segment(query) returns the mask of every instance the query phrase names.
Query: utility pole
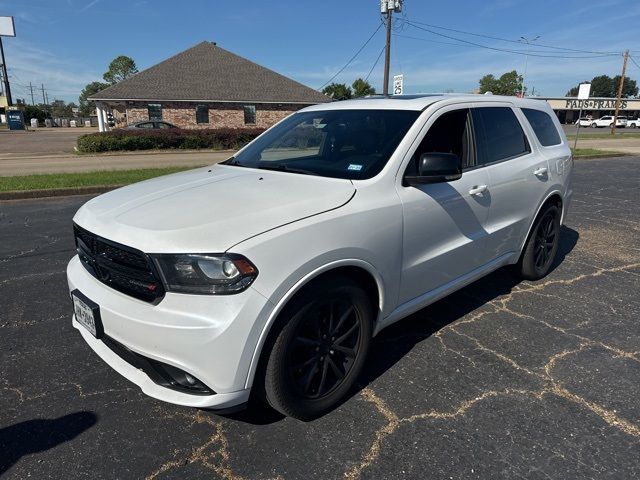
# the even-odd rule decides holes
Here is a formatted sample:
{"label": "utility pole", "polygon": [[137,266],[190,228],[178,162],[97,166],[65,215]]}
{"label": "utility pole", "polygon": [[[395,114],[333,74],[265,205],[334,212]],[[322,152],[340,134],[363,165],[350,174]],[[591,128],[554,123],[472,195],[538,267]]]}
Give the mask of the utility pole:
{"label": "utility pole", "polygon": [[0,57],[2,64],[2,72],[5,92],[8,106],[12,106],[12,99],[10,87],[8,74],[6,66],[6,62],[3,47],[2,40],[2,36],[0,36]]}
{"label": "utility pole", "polygon": [[528,39],[522,35],[519,41],[525,42],[527,44],[527,48],[525,58],[525,63],[524,70],[523,79],[521,87],[521,97],[524,98],[525,94],[525,87],[527,71],[528,60],[530,45],[533,41],[534,42],[540,38],[540,34],[532,39]]}
{"label": "utility pole", "polygon": [[629,49],[625,50],[622,70],[620,82],[619,83],[615,106],[615,112],[611,130],[611,134],[615,135],[617,121],[619,113],[620,107],[621,98],[622,98],[626,69],[627,64],[629,55]]}
{"label": "utility pole", "polygon": [[30,81],[29,88],[30,88],[31,104],[34,105],[34,96],[32,83]]}
{"label": "utility pole", "polygon": [[389,85],[390,53],[391,47],[392,11],[400,12],[402,7],[402,0],[382,0],[380,5],[382,14],[386,14],[386,33],[385,56],[384,78],[383,85],[383,95],[388,97]]}

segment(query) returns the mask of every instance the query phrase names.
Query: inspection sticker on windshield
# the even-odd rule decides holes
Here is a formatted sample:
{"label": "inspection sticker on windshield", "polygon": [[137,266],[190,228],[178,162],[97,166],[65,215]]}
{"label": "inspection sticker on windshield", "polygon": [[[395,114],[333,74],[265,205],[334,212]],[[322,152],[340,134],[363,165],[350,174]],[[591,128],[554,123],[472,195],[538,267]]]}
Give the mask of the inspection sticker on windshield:
{"label": "inspection sticker on windshield", "polygon": [[353,171],[359,171],[362,169],[362,165],[356,164],[349,164],[348,169],[348,170]]}

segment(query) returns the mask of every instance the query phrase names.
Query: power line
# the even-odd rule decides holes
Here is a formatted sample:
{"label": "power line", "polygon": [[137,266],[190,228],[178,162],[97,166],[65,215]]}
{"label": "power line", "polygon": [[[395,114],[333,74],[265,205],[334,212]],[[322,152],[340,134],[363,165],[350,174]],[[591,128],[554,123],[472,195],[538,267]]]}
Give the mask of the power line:
{"label": "power line", "polygon": [[629,58],[636,67],[640,69],[640,64],[637,63],[635,59],[631,56],[629,54]]}
{"label": "power line", "polygon": [[381,57],[385,50],[386,46],[383,46],[378,56],[370,70],[365,78],[365,81],[369,81],[368,80],[373,71],[377,65]]}
{"label": "power line", "polygon": [[360,48],[349,60],[337,73],[326,82],[317,89],[319,90],[325,86],[330,83],[341,73],[349,66],[368,44],[373,38],[380,29],[384,23],[380,23],[375,30],[371,35]]}
{"label": "power line", "polygon": [[[470,32],[450,28],[426,23],[413,20],[411,21],[407,21],[407,23],[413,23],[426,26],[432,28],[473,36],[490,39],[512,43],[517,44],[522,44],[519,40],[508,39],[506,38]],[[537,46],[551,49],[582,53],[605,55],[622,55],[622,52],[604,51],[594,51],[561,47],[545,44],[536,43]]]}
{"label": "power line", "polygon": [[597,58],[608,57],[614,55],[618,56],[621,54],[603,54],[587,56],[587,55],[576,56],[564,55],[549,55],[533,53],[529,53],[522,51],[493,47],[477,43],[462,39],[428,29],[415,24],[407,20],[407,23],[415,28],[443,37],[477,47],[500,52],[517,54],[527,56],[525,55],[547,58],[571,58],[580,59]]}

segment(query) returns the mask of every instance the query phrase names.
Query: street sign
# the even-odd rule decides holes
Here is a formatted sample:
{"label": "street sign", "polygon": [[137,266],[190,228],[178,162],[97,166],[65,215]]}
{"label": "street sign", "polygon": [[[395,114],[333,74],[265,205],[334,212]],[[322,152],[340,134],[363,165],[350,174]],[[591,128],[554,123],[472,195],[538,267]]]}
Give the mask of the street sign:
{"label": "street sign", "polygon": [[584,83],[579,85],[578,98],[578,99],[582,100],[585,100],[589,98],[591,85],[590,83]]}
{"label": "street sign", "polygon": [[395,75],[393,78],[393,95],[402,95],[403,93],[403,75],[401,74],[399,75]]}
{"label": "street sign", "polygon": [[13,17],[9,16],[0,16],[0,36],[7,36],[16,37]]}

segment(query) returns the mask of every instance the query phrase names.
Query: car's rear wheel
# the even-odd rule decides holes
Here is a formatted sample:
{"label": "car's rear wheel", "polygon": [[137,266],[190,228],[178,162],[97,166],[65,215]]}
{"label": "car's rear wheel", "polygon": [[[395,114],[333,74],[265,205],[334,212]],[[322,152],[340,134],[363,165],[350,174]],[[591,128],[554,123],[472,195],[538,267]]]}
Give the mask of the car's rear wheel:
{"label": "car's rear wheel", "polygon": [[534,224],[520,260],[519,265],[520,274],[524,279],[533,280],[541,279],[549,273],[557,252],[559,244],[560,226],[560,218],[561,212],[557,205],[548,205],[544,209],[538,216]]}
{"label": "car's rear wheel", "polygon": [[264,392],[268,403],[282,414],[303,420],[316,418],[336,406],[350,390],[362,369],[371,339],[374,310],[364,290],[349,278],[334,277],[320,280],[297,295],[281,316],[266,364],[264,379]]}
{"label": "car's rear wheel", "polygon": [[630,128],[634,128],[634,129],[638,127],[635,125],[637,124],[633,123],[629,125]]}

